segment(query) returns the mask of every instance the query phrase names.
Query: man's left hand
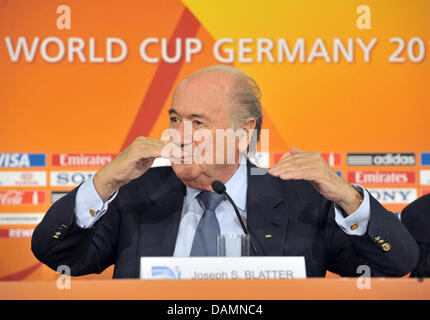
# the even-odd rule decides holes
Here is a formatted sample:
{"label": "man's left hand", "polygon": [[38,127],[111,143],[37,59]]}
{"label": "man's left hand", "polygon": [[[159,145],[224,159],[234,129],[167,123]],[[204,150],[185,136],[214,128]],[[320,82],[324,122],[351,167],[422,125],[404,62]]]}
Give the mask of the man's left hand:
{"label": "man's left hand", "polygon": [[280,161],[267,172],[275,177],[279,177],[284,180],[309,180],[318,192],[329,200],[333,201],[345,210],[347,214],[351,214],[357,210],[360,205],[362,198],[361,194],[358,192],[335,172],[318,152],[304,152],[297,148],[292,147],[288,153],[284,154]]}

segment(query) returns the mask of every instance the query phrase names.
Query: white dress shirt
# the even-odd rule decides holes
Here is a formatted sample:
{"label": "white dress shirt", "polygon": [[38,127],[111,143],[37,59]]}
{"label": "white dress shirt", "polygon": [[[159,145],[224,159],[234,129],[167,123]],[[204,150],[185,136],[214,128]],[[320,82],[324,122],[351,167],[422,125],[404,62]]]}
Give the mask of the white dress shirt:
{"label": "white dress shirt", "polygon": [[[174,256],[189,256],[195,233],[198,223],[204,212],[196,197],[202,190],[186,187],[186,195],[184,199],[182,213],[175,247]],[[107,202],[103,203],[94,186],[93,181],[93,176],[80,186],[77,192],[75,209],[76,223],[82,228],[91,228],[93,225],[107,210],[109,203],[114,200],[118,192],[113,195]],[[370,217],[370,201],[368,192],[359,185],[354,185],[363,191],[364,198],[358,209],[347,217],[343,217],[340,209],[335,204],[335,221],[344,232],[350,235],[361,235],[365,234]],[[246,205],[246,200],[248,180],[246,164],[241,164],[233,176],[225,184],[227,192],[233,200],[238,208],[240,213],[246,224],[246,218],[247,214]],[[243,234],[243,231],[232,206],[227,200],[223,200],[215,211],[220,227],[221,234]],[[93,215],[90,214],[90,209]]]}

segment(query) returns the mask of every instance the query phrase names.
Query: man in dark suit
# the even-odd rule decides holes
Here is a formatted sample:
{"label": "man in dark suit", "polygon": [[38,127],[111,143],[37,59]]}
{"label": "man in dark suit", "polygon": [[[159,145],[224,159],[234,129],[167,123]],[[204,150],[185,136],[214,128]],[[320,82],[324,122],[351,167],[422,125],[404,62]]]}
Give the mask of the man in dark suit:
{"label": "man in dark suit", "polygon": [[414,237],[418,244],[420,252],[420,257],[417,265],[411,273],[410,277],[430,277],[430,193],[417,199],[404,208],[401,214],[401,220],[413,237]]}
{"label": "man in dark suit", "polygon": [[[141,256],[191,256],[214,255],[215,234],[243,233],[231,205],[212,191],[211,184],[215,179],[225,183],[228,192],[237,204],[249,230],[258,255],[277,256],[305,256],[307,276],[324,276],[327,270],[346,276],[357,276],[357,266],[368,265],[372,276],[401,276],[411,271],[418,261],[418,247],[414,240],[396,217],[384,209],[363,187],[350,185],[336,174],[318,153],[301,151],[294,147],[264,175],[241,156],[254,146],[250,141],[260,134],[262,119],[259,88],[253,79],[237,69],[224,66],[216,66],[200,70],[183,80],[175,91],[169,112],[170,118],[171,142],[140,137],[94,176],[53,205],[33,233],[32,250],[38,259],[53,269],[61,265],[69,265],[73,276],[99,272],[115,263],[114,278],[135,278],[139,276],[139,264]],[[234,138],[232,147],[217,147],[211,154],[210,136],[215,136],[220,128],[229,131],[222,139]],[[156,157],[168,157],[173,167],[150,168]],[[234,129],[246,134],[234,136]]]}

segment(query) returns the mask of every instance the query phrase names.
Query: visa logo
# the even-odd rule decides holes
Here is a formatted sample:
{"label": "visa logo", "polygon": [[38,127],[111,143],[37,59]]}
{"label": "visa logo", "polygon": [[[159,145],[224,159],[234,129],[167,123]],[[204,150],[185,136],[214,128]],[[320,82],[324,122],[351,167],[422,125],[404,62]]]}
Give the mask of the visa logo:
{"label": "visa logo", "polygon": [[426,166],[430,165],[430,152],[422,152],[421,155],[421,164],[422,166]]}
{"label": "visa logo", "polygon": [[46,167],[46,155],[39,153],[0,153],[0,167],[20,168],[27,167]]}

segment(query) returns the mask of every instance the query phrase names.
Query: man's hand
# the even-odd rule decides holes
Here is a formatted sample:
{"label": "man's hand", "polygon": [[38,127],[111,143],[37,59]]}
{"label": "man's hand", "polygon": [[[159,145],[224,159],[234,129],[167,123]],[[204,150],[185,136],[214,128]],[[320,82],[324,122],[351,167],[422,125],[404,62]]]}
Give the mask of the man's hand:
{"label": "man's hand", "polygon": [[94,177],[94,185],[96,190],[103,201],[106,202],[120,187],[137,178],[149,169],[154,161],[157,157],[169,158],[175,152],[181,152],[180,147],[166,141],[144,137],[139,137],[125,149],[112,161],[98,171]]}
{"label": "man's hand", "polygon": [[269,169],[268,173],[276,177],[286,180],[294,179],[296,180],[301,179],[310,181],[317,191],[329,200],[332,200],[345,210],[349,215],[357,210],[361,203],[362,197],[359,193],[335,172],[318,152],[304,152],[293,146],[289,152],[284,155],[279,162]]}

